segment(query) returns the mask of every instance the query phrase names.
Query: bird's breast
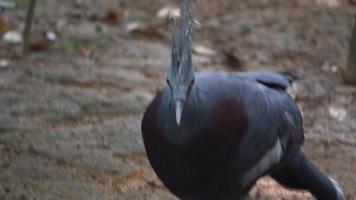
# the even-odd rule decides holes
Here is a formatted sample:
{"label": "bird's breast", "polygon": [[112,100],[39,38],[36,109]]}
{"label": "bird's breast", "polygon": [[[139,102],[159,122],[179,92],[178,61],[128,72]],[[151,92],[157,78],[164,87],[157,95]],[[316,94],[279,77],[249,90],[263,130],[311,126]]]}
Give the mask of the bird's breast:
{"label": "bird's breast", "polygon": [[[208,113],[204,113],[205,116],[198,118],[197,125],[199,128],[190,130],[195,130],[195,132],[191,133],[191,136],[186,147],[187,156],[192,163],[202,163],[217,167],[223,163],[227,162],[233,157],[237,150],[239,144],[247,129],[248,121],[246,117],[242,103],[234,99],[229,99],[218,102],[210,108]],[[191,126],[195,126],[192,123]]]}
{"label": "bird's breast", "polygon": [[198,102],[188,101],[183,111],[182,122],[179,127],[175,122],[174,113],[171,106],[166,102],[162,102],[165,98],[157,98],[150,106],[146,112],[143,122],[143,136],[148,157],[157,174],[166,185],[173,191],[186,191],[194,188],[200,190],[199,188],[210,188],[221,181],[224,182],[224,177],[228,176],[228,168],[238,150],[239,145],[247,130],[248,120],[244,108],[244,104],[234,98],[217,100],[218,99],[211,99],[205,102]]}

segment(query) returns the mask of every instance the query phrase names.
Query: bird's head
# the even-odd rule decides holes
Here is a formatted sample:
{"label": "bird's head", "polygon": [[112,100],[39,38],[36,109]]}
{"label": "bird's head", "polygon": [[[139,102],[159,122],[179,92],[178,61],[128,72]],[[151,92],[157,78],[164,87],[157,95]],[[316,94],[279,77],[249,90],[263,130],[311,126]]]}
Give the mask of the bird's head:
{"label": "bird's head", "polygon": [[[191,44],[192,40],[193,22],[192,17],[189,6],[189,0],[180,0],[180,4],[181,16],[180,26],[179,30],[174,29],[172,42],[171,59],[171,64],[170,64],[167,76],[167,83],[170,89],[171,93],[175,106],[175,111],[176,121],[179,126],[180,124],[183,110],[185,102],[189,95],[191,90],[194,85],[195,81],[195,77],[194,68],[192,64],[192,51]],[[176,27],[175,24],[174,22],[174,27]]]}

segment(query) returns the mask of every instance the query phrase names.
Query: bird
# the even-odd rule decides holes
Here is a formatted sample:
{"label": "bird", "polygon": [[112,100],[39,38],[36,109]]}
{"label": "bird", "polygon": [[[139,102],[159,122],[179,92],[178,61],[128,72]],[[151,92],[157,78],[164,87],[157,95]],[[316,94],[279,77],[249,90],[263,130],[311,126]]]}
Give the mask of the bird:
{"label": "bird", "polygon": [[237,200],[246,198],[250,190],[259,178],[268,175],[284,186],[290,188],[310,191],[313,196],[319,200],[340,200],[344,199],[343,191],[336,181],[319,170],[304,153],[301,148],[304,141],[303,120],[299,109],[295,101],[285,90],[297,79],[292,74],[268,71],[233,72],[215,71],[196,73],[192,61],[192,39],[194,27],[194,18],[192,12],[190,0],[179,0],[181,15],[179,27],[174,29],[171,50],[171,62],[168,68],[167,77],[167,85],[160,91],[156,95],[144,113],[141,126],[141,131],[148,160],[154,171],[169,191],[182,200]]}

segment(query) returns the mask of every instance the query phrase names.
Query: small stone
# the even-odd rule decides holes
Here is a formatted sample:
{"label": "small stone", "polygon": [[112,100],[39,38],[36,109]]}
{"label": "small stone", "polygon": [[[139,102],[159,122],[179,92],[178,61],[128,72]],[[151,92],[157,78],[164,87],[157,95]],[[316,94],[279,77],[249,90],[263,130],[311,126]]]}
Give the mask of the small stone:
{"label": "small stone", "polygon": [[74,4],[76,8],[77,7],[78,8],[82,6],[83,4],[83,0],[75,0]]}
{"label": "small stone", "polygon": [[58,19],[56,23],[56,29],[59,30],[60,30],[66,27],[68,23],[67,22],[65,19]]}
{"label": "small stone", "polygon": [[337,73],[339,70],[339,66],[335,65],[334,64],[331,68],[331,72],[333,73]]}
{"label": "small stone", "polygon": [[134,23],[129,23],[126,28],[128,32],[131,32],[129,33],[142,29],[143,27],[143,25],[139,22],[132,22]]}
{"label": "small stone", "polygon": [[49,41],[53,42],[57,41],[59,37],[58,37],[57,33],[56,33],[52,31],[48,31],[47,33],[46,31],[46,39]]}
{"label": "small stone", "polygon": [[9,66],[9,61],[4,59],[0,59],[0,68],[3,69],[10,67]]}

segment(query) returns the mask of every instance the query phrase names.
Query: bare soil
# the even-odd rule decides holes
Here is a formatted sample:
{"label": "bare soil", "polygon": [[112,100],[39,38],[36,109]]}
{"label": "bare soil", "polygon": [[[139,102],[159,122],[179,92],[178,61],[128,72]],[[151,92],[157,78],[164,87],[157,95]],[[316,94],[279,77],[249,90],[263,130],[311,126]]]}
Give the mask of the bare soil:
{"label": "bare soil", "polygon": [[[164,86],[166,72],[170,57],[170,28],[164,19],[157,18],[156,13],[164,6],[174,6],[176,1],[150,0],[140,1],[86,0],[64,1],[39,1],[34,29],[34,44],[42,40],[44,32],[55,31],[61,36],[55,43],[39,48],[29,56],[20,55],[21,44],[0,43],[0,58],[9,61],[9,66],[0,69],[0,199],[71,199],[166,200],[175,199],[155,176],[147,161],[140,132],[141,116],[158,89]],[[194,53],[194,62],[198,71],[213,70],[239,71],[250,70],[280,70],[297,72],[301,78],[290,90],[303,112],[306,139],[303,149],[318,167],[337,180],[343,188],[347,199],[356,199],[356,87],[345,85],[340,72],[345,68],[354,7],[346,1],[330,0],[307,1],[303,0],[260,0],[244,1],[221,0],[217,1],[201,1],[196,7],[197,18],[202,25],[195,35],[195,45],[202,45],[215,51],[216,55],[208,55],[198,51]],[[267,177],[260,180],[251,193],[252,199],[313,199],[308,192],[287,190]],[[23,1],[15,1],[19,4],[17,9],[0,13],[1,17],[12,26],[13,30],[22,31],[26,5]],[[140,28],[130,32],[127,28],[138,22]]]}

